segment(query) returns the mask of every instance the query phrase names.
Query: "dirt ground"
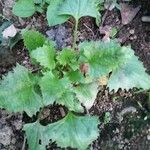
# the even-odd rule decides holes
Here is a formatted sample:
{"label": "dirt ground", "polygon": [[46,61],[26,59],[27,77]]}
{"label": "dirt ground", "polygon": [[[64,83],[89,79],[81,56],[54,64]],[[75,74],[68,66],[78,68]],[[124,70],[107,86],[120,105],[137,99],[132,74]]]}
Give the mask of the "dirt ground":
{"label": "dirt ground", "polygon": [[[100,134],[98,138],[90,147],[91,150],[150,150],[150,104],[148,100],[148,92],[137,93],[137,89],[128,92],[124,91],[120,91],[117,93],[110,92],[104,87],[98,94],[94,106],[89,111],[91,115],[98,115],[101,121],[99,128],[100,130]],[[141,21],[142,16],[150,14],[146,1],[135,1],[134,6],[141,5],[141,9],[133,20],[128,25],[122,25],[121,18],[119,10],[108,11],[103,26],[117,27],[118,31],[116,38],[121,39],[123,45],[130,45],[135,51],[135,53],[143,63],[149,73],[150,73],[150,23],[145,23]],[[37,29],[56,42],[58,49],[71,45],[72,41],[72,34],[73,26],[70,21],[64,24],[53,27],[48,27],[47,23],[44,19],[44,15],[35,14],[34,16],[27,19],[19,19],[12,14],[11,10],[14,0],[2,0],[0,4],[0,11],[6,18],[12,20],[16,28],[22,29],[26,27],[35,28]],[[21,150],[24,144],[26,150],[27,148],[24,132],[21,131],[23,124],[34,121],[35,118],[30,118],[25,114],[19,114],[9,113],[4,110],[0,110],[0,150]],[[30,69],[34,68],[32,67],[27,51],[24,48],[21,40],[11,51],[6,47],[0,47],[0,76],[4,75],[15,66],[16,61]],[[102,35],[100,35],[99,27],[96,26],[93,19],[86,17],[80,21],[79,33],[78,34],[79,38],[78,41],[89,40],[95,40],[102,39]],[[43,114],[43,123],[54,122],[62,118],[62,106],[55,105],[57,106],[50,106],[44,109]],[[62,150],[53,143],[46,148],[49,150]],[[110,122],[106,124],[103,123],[106,112],[110,114]],[[2,24],[4,20],[0,18],[0,24]],[[101,13],[105,15],[105,12]]]}

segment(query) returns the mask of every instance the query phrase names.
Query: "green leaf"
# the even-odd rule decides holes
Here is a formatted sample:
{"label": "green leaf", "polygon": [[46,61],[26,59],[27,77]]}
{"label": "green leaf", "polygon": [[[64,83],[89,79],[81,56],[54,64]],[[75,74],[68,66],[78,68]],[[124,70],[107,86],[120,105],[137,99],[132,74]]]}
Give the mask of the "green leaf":
{"label": "green leaf", "polygon": [[42,47],[44,44],[46,40],[46,38],[40,33],[39,32],[30,30],[31,31],[24,30],[22,33],[23,38],[24,42],[24,44],[29,51],[30,52],[33,50],[37,49],[38,47]]}
{"label": "green leaf", "polygon": [[67,75],[72,82],[75,83],[83,83],[84,79],[84,77],[82,73],[78,70],[74,71],[71,71],[67,73]]}
{"label": "green leaf", "polygon": [[76,21],[80,19],[81,17],[86,16],[90,16],[96,18],[97,18],[98,14],[99,14],[97,6],[97,0],[72,0],[74,1],[70,0],[65,0],[65,1],[62,5],[59,12],[61,16],[62,15],[69,15],[73,16],[76,20]]}
{"label": "green leaf", "polygon": [[25,124],[23,128],[24,131],[26,132],[27,140],[29,146],[29,150],[46,150],[46,145],[50,144],[49,143],[49,138],[46,137],[47,133],[45,133],[46,127],[41,125],[39,122],[34,122],[36,123]]}
{"label": "green leaf", "polygon": [[124,49],[114,40],[112,40],[109,42],[94,41],[88,42],[84,42],[79,45],[80,50],[81,54],[80,57],[80,61],[83,65],[85,63],[89,65],[89,68],[87,74],[88,75],[94,78],[98,78],[101,76],[108,75],[111,71],[115,69],[119,66],[126,61],[126,57],[124,55],[125,52],[121,49]]}
{"label": "green leaf", "polygon": [[68,91],[67,91],[61,95],[63,96],[61,97],[57,100],[57,104],[58,103],[65,106],[71,111],[79,112],[83,113],[84,112],[84,108],[82,107],[80,102],[78,100],[75,95],[75,93]]}
{"label": "green leaf", "polygon": [[48,73],[45,73],[40,82],[40,84],[39,82],[41,88],[44,101],[45,105],[53,104],[54,102],[55,101],[61,97],[62,97],[63,93],[67,90],[65,89],[71,88],[71,84],[69,80],[66,78],[59,79],[59,78],[54,76],[51,72],[46,72]]}
{"label": "green leaf", "polygon": [[50,136],[53,141],[57,141],[56,142],[58,146],[66,148],[67,147],[76,148],[80,150],[84,150],[87,149],[88,145],[92,143],[95,139],[96,140],[99,134],[98,129],[99,120],[98,117],[84,116],[75,116],[74,114],[70,113],[65,117],[65,118],[59,121],[48,126],[47,133],[49,133]]}
{"label": "green leaf", "polygon": [[8,110],[12,112],[22,112],[24,111],[30,116],[34,115],[39,110],[42,105],[41,98],[35,91],[34,88],[35,84],[30,77],[30,73],[25,67],[18,65],[17,65],[13,72],[9,72],[7,76],[5,77],[3,77],[3,79],[0,84],[0,98],[1,96],[0,103],[0,107],[2,106]]}
{"label": "green leaf", "polygon": [[39,84],[40,84],[41,89],[43,97],[44,104],[46,105],[53,104],[55,102],[62,105],[65,105],[69,110],[79,112],[83,112],[83,108],[81,107],[81,103],[79,102],[75,96],[75,95],[72,91],[72,85],[70,81],[67,77],[60,79],[56,77],[50,72],[46,73],[45,73],[43,78],[41,80]]}
{"label": "green leaf", "polygon": [[32,0],[20,0],[16,2],[13,8],[13,12],[16,16],[23,17],[28,17],[32,16],[35,12],[35,8],[34,1]]}
{"label": "green leaf", "polygon": [[47,14],[47,18],[49,26],[52,26],[66,22],[69,18],[71,16],[65,15],[59,15],[59,10],[60,6],[64,3],[64,0],[52,0],[51,2],[50,0],[50,5],[48,7]]}
{"label": "green leaf", "polygon": [[128,90],[134,88],[134,87],[139,88],[143,88],[145,90],[150,88],[150,75],[148,75],[145,71],[145,69],[143,65],[134,54],[133,50],[129,49],[131,48],[126,49],[128,48],[124,49],[126,54],[129,53],[130,53],[130,57],[129,57],[127,62],[126,63],[122,65],[113,72],[109,80],[108,85],[109,89],[111,90],[118,91],[119,88]]}
{"label": "green leaf", "polygon": [[77,59],[77,54],[74,50],[65,48],[65,49],[62,50],[57,57],[57,59],[60,64],[64,66],[68,66],[66,65],[70,66],[73,70],[79,69],[79,65]]}
{"label": "green leaf", "polygon": [[76,97],[78,98],[81,103],[83,103],[84,106],[88,109],[90,109],[92,107],[95,100],[97,96],[98,90],[99,92],[98,86],[99,85],[95,82],[87,84],[82,84],[74,88],[75,94],[76,92]]}
{"label": "green leaf", "polygon": [[44,0],[33,0],[35,4],[41,4],[43,1]]}
{"label": "green leaf", "polygon": [[23,129],[25,130],[27,136],[27,140],[29,145],[29,150],[45,150],[46,148],[46,146],[47,144],[48,146],[50,138],[54,143],[56,140],[57,145],[63,148],[70,147],[72,148],[76,148],[80,150],[84,150],[87,149],[88,145],[92,143],[95,139],[96,140],[99,134],[98,127],[99,121],[98,117],[84,116],[75,116],[74,114],[70,113],[68,113],[68,115],[66,117],[59,121],[51,124],[47,126],[43,126],[38,123],[38,122],[27,124],[25,125]]}
{"label": "green leaf", "polygon": [[55,68],[55,59],[54,61],[55,55],[55,49],[53,44],[49,45],[45,45],[42,47],[37,48],[37,49],[32,51],[31,53],[31,57],[35,59],[36,61],[40,63],[40,65],[46,67],[44,68],[49,68],[51,70]]}

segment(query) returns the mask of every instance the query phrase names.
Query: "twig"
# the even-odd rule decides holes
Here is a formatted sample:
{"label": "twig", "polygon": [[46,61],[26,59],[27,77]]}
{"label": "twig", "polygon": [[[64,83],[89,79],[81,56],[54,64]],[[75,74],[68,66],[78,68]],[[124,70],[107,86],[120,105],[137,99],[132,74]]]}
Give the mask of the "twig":
{"label": "twig", "polygon": [[105,21],[108,13],[111,6],[111,5],[110,3],[104,14],[102,18],[102,21],[100,27],[103,27]]}
{"label": "twig", "polygon": [[89,30],[90,30],[94,38],[95,36],[93,30],[88,26],[84,23],[83,25]]}
{"label": "twig", "polygon": [[36,68],[32,70],[32,73],[35,73],[41,70],[43,68],[40,67],[38,68]]}
{"label": "twig", "polygon": [[26,138],[26,136],[24,136],[24,141],[23,142],[22,149],[20,150],[25,150]]}

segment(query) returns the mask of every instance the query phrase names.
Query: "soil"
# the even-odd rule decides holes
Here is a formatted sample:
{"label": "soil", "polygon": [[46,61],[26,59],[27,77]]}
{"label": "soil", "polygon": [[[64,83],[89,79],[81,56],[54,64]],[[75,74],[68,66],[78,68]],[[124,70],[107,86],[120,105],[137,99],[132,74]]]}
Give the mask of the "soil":
{"label": "soil", "polygon": [[[120,91],[117,93],[109,92],[104,86],[99,93],[93,107],[88,111],[92,115],[98,115],[101,121],[99,128],[100,130],[100,134],[98,138],[90,147],[91,150],[150,150],[150,105],[148,99],[148,93],[146,92],[138,93],[136,88],[129,92],[125,91]],[[145,4],[146,0],[144,1],[133,2],[134,6],[141,5],[141,9],[134,19],[128,25],[122,25],[121,20],[120,12],[116,9],[107,12],[103,26],[117,27],[118,31],[116,37],[121,41],[123,45],[130,45],[135,51],[135,53],[143,63],[148,72],[150,73],[150,23],[143,23],[141,19],[143,15],[149,14],[149,7]],[[72,40],[72,36],[73,24],[71,19],[65,24],[52,27],[48,27],[47,22],[44,20],[45,16],[40,14],[35,14],[34,16],[27,19],[21,19],[14,16],[11,12],[11,10],[14,0],[2,0],[0,4],[0,12],[8,19],[12,20],[16,28],[22,29],[26,27],[31,28],[35,28],[37,29],[56,42],[58,50],[67,46],[71,46]],[[28,147],[25,138],[24,132],[21,130],[24,123],[33,122],[37,117],[30,118],[25,114],[19,114],[9,113],[5,110],[1,109],[0,112],[0,150],[21,150],[24,144],[26,150]],[[7,47],[0,48],[0,77],[10,71],[15,66],[16,62],[21,64],[34,71],[34,67],[31,63],[26,49],[24,49],[22,41],[21,41],[11,50]],[[102,39],[103,35],[100,35],[99,28],[95,25],[94,20],[88,17],[81,19],[78,35],[79,36],[78,41]],[[44,109],[42,121],[43,124],[54,122],[65,116],[67,110],[61,106],[56,105],[54,106],[49,106]],[[47,147],[48,150],[61,150],[54,142]],[[105,114],[106,112],[110,114],[108,123],[104,123]],[[0,23],[5,22],[1,18]],[[106,12],[102,12],[103,16]]]}

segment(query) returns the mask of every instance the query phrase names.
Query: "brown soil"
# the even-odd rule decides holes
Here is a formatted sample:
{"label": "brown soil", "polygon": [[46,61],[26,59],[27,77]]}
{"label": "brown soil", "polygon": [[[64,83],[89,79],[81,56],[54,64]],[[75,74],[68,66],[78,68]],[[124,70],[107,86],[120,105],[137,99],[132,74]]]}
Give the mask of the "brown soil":
{"label": "brown soil", "polygon": [[[108,90],[104,87],[98,94],[96,101],[94,105],[90,110],[90,115],[97,115],[100,117],[101,123],[99,127],[100,131],[100,136],[90,147],[91,150],[137,150],[150,150],[150,140],[148,140],[148,134],[150,137],[150,105],[148,101],[148,93],[144,92],[136,95],[136,89],[129,92],[121,91],[117,93],[108,93]],[[105,19],[104,25],[108,25],[112,27],[117,27],[119,31],[116,37],[123,40],[122,45],[128,45],[130,44],[135,51],[135,53],[140,59],[144,64],[148,72],[150,72],[150,23],[143,23],[141,20],[142,15],[148,12],[144,4],[142,8],[138,14],[129,25],[122,26],[120,14],[118,10],[114,10],[108,13]],[[4,110],[0,110],[0,150],[20,150],[22,147],[24,139],[24,134],[21,130],[24,123],[32,122],[37,118],[30,118],[25,114],[22,115],[18,114],[13,114],[9,113]],[[7,8],[6,5],[2,6],[0,4],[0,11],[4,11],[9,12],[7,16],[15,21],[16,27],[22,29],[28,26],[32,28],[35,28],[41,31],[51,39],[55,40],[57,44],[58,48],[60,48],[71,45],[72,41],[72,33],[73,25],[69,22],[63,25],[52,27],[54,28],[49,28],[44,20],[44,16],[37,14],[33,17],[23,20],[19,20],[10,13],[10,8]],[[16,62],[20,63],[32,70],[33,68],[30,62],[29,57],[21,42],[16,45],[16,47],[11,51],[6,51],[5,57],[1,58],[2,53],[0,56],[0,76],[6,74],[14,66]],[[93,19],[87,18],[82,19],[80,23],[79,37],[78,41],[89,40],[94,40],[101,39],[102,37],[99,32],[99,28],[95,26]],[[56,121],[64,116],[66,112],[62,106],[55,105],[57,106],[50,106],[44,109],[43,114],[42,123],[45,124]],[[106,112],[110,112],[110,122],[106,124],[103,123],[104,118]],[[53,143],[48,146],[48,150],[62,150],[59,148]],[[133,34],[131,34],[131,30],[135,30]],[[25,146],[27,150],[27,143]],[[7,59],[9,60],[5,61],[2,61]],[[140,2],[135,4],[138,5]],[[5,4],[3,0],[3,4]]]}

